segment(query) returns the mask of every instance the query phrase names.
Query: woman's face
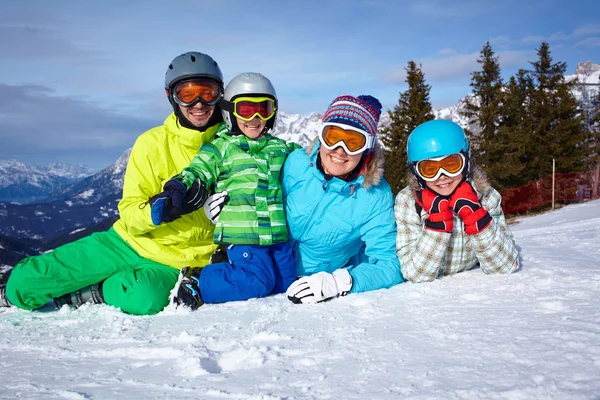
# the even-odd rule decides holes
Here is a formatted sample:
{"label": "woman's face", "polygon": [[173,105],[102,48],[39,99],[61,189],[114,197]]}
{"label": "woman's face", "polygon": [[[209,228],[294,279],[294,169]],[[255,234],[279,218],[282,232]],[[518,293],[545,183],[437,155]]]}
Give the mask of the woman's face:
{"label": "woman's face", "polygon": [[451,195],[461,182],[464,176],[460,175],[455,177],[449,177],[443,174],[437,180],[430,182],[426,182],[427,187],[437,193],[443,196],[447,196]]}
{"label": "woman's face", "polygon": [[342,178],[345,177],[352,172],[359,163],[363,154],[363,152],[355,155],[348,155],[340,145],[333,150],[329,150],[322,145],[321,145],[319,149],[320,156],[323,169],[327,174]]}

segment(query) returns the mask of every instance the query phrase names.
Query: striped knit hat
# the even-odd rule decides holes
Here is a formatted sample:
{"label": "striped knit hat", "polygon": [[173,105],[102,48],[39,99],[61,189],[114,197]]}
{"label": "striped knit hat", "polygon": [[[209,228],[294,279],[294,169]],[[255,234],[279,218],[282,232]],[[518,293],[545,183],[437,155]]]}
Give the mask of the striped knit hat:
{"label": "striped knit hat", "polygon": [[336,123],[348,125],[363,131],[374,138],[377,133],[377,127],[382,107],[381,103],[374,97],[367,95],[363,95],[356,97],[348,95],[342,95],[333,100],[326,112],[323,118],[323,123]]}

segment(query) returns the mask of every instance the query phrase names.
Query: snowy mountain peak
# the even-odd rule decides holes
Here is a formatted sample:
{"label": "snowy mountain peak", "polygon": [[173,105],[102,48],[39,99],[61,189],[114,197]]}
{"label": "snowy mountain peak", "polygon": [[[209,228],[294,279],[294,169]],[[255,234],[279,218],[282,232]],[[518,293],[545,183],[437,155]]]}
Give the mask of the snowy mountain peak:
{"label": "snowy mountain peak", "polygon": [[48,167],[43,168],[47,173],[67,178],[76,179],[81,179],[94,174],[97,170],[81,165],[68,164],[61,162],[57,162],[46,166]]}
{"label": "snowy mountain peak", "polygon": [[112,174],[117,175],[123,173],[124,173],[125,170],[130,156],[131,150],[131,148],[129,148],[119,157],[114,165],[115,168],[113,169]]}
{"label": "snowy mountain peak", "polygon": [[586,62],[580,62],[577,67],[576,71],[576,75],[583,76],[590,76],[596,73],[600,73],[600,64],[596,64],[591,62],[592,61],[588,61]]}

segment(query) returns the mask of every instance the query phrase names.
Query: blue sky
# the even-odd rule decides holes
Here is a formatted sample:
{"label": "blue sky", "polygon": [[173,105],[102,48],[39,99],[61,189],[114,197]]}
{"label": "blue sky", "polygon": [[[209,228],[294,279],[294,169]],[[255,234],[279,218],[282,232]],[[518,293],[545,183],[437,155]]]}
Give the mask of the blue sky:
{"label": "blue sky", "polygon": [[485,42],[489,40],[500,61],[503,74],[507,78],[520,68],[528,68],[542,40],[548,41],[555,61],[567,61],[569,74],[574,73],[578,62],[590,60],[600,64],[600,1],[510,0],[478,0],[456,1],[426,0],[285,1],[121,0],[90,1],[76,0],[20,0],[0,3],[0,121],[0,159],[14,159],[36,165],[59,161],[101,168],[108,166],[144,131],[161,123],[171,110],[163,91],[164,73],[170,61],[179,54],[192,50],[208,53],[219,63],[227,81],[244,71],[259,71],[272,80],[277,90],[282,111],[292,113],[323,112],[333,98],[341,94],[370,94],[379,98],[387,111],[397,103],[399,93],[406,90],[404,70],[409,59],[422,64],[427,82],[432,85],[431,100],[435,109],[452,105],[469,92],[470,73],[478,69],[476,61]]}

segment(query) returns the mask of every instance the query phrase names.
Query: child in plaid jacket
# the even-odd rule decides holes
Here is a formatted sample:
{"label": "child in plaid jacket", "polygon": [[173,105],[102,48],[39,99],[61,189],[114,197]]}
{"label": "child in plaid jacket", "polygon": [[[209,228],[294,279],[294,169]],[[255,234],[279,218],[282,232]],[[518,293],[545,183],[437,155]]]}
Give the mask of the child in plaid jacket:
{"label": "child in plaid jacket", "polygon": [[471,164],[469,158],[469,145],[463,130],[454,122],[443,120],[433,120],[420,125],[409,136],[407,148],[410,169],[409,185],[396,196],[394,213],[397,226],[396,248],[404,278],[413,282],[431,281],[442,275],[449,275],[467,270],[479,265],[482,271],[487,274],[515,272],[519,267],[519,257],[512,234],[506,223],[501,205],[501,195],[488,183],[485,173],[479,168]]}

